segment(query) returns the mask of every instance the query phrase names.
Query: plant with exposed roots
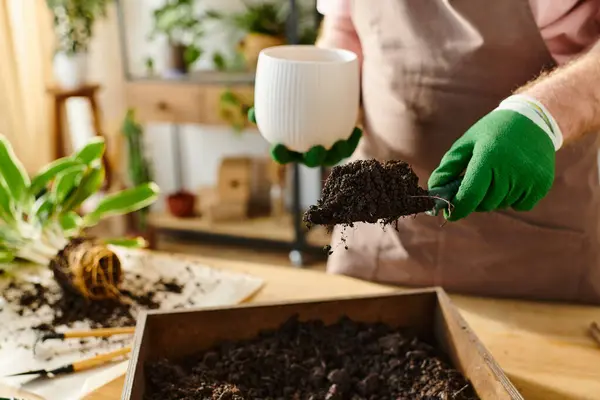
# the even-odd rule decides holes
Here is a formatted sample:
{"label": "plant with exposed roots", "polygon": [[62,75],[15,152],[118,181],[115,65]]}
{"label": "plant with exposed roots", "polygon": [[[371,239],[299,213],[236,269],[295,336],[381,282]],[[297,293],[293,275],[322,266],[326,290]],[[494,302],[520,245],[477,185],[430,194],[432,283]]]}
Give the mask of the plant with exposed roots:
{"label": "plant with exposed roots", "polygon": [[21,261],[50,266],[56,280],[64,289],[74,291],[86,298],[94,300],[118,296],[122,274],[120,260],[108,245],[135,247],[145,246],[143,239],[94,239],[85,237],[85,231],[107,217],[126,214],[147,207],[154,202],[160,190],[155,183],[149,182],[119,192],[106,195],[91,212],[81,215],[78,211],[84,202],[99,191],[103,185],[105,172],[102,160],[105,149],[103,138],[95,138],[73,155],[55,160],[43,168],[35,176],[30,177],[15,154],[10,143],[4,136],[0,135],[0,262],[7,263]]}

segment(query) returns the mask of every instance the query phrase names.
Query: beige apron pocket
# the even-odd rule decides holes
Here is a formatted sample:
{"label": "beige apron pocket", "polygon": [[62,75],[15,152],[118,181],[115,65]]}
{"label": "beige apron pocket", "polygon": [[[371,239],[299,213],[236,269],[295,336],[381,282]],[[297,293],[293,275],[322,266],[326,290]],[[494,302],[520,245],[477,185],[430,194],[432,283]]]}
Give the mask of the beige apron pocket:
{"label": "beige apron pocket", "polygon": [[446,225],[441,243],[438,270],[442,284],[450,290],[481,295],[536,299],[559,300],[577,300],[582,279],[590,263],[596,262],[589,239],[582,233],[566,230],[542,227],[520,220],[515,213],[473,213],[466,219],[458,223]]}

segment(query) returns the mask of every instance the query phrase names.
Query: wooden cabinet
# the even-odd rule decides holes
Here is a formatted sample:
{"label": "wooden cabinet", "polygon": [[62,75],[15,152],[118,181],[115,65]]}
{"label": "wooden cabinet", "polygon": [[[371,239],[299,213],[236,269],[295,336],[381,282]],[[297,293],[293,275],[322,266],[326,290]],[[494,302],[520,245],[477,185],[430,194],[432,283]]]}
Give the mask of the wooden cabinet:
{"label": "wooden cabinet", "polygon": [[227,125],[230,123],[221,117],[220,109],[221,97],[225,91],[230,91],[238,97],[249,104],[253,103],[254,90],[252,84],[237,84],[233,85],[186,82],[156,81],[147,81],[131,81],[126,83],[126,97],[128,106],[135,108],[138,116],[143,122],[160,122],[180,124]]}

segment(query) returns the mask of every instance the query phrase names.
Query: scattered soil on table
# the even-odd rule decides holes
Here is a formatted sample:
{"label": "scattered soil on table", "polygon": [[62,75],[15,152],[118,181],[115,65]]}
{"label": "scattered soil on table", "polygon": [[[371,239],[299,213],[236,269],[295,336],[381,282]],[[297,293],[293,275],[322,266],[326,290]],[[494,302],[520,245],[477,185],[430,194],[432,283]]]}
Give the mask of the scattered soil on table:
{"label": "scattered soil on table", "polygon": [[461,374],[450,366],[436,349],[419,339],[382,324],[362,324],[344,318],[334,325],[326,326],[320,321],[300,322],[293,317],[278,330],[259,334],[256,339],[240,342],[227,342],[207,352],[191,356],[182,360],[161,360],[145,364],[146,384],[145,400],[225,399],[232,400],[268,399],[277,400],[281,399],[396,400],[431,400],[435,399],[470,400],[478,399],[472,387]]}
{"label": "scattered soil on table", "polygon": [[[72,326],[74,322],[85,321],[91,324],[91,328],[131,326],[135,325],[135,318],[137,311],[145,309],[156,309],[160,307],[160,303],[157,299],[158,293],[181,293],[184,285],[171,281],[166,281],[162,279],[152,282],[138,274],[124,273],[124,279],[121,288],[121,299],[91,300],[87,299],[70,290],[62,290],[58,285],[50,287],[45,286],[39,283],[32,283],[12,280],[0,294],[7,302],[11,308],[21,316],[36,312],[42,308],[50,308],[52,320],[38,325],[33,329],[51,331],[60,326]],[[149,292],[148,287],[152,288]]]}
{"label": "scattered soil on table", "polygon": [[355,222],[375,223],[380,221],[385,225],[392,224],[401,217],[420,213],[433,209],[435,203],[426,190],[419,187],[417,176],[407,163],[400,161],[380,162],[376,160],[359,160],[343,165],[334,167],[326,181],[321,196],[316,205],[311,206],[304,215],[304,220],[309,226],[316,225],[323,225],[328,226],[330,230],[336,225],[353,226]]}

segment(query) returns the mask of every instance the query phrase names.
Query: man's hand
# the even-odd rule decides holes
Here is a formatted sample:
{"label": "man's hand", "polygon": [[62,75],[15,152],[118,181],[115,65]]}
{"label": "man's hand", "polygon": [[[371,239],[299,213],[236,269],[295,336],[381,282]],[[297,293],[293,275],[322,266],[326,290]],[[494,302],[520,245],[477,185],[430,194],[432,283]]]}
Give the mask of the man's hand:
{"label": "man's hand", "polygon": [[[305,165],[311,168],[321,166],[334,166],[344,159],[350,157],[354,152],[362,136],[362,130],[355,127],[350,137],[346,140],[338,140],[329,150],[323,146],[317,145],[303,153],[296,152],[289,149],[283,144],[276,144],[271,147],[271,156],[273,160],[280,164],[285,164],[294,162]],[[248,113],[249,122],[256,123],[254,108],[251,108]]]}
{"label": "man's hand", "polygon": [[456,197],[451,202],[453,206],[444,212],[447,220],[454,221],[467,217],[471,212],[511,208],[521,211],[531,210],[549,191],[553,184],[555,171],[555,146],[548,132],[521,113],[505,109],[497,109],[485,116],[469,129],[451,148],[443,157],[439,166],[431,175],[428,184],[432,191],[457,179],[465,172]]}

